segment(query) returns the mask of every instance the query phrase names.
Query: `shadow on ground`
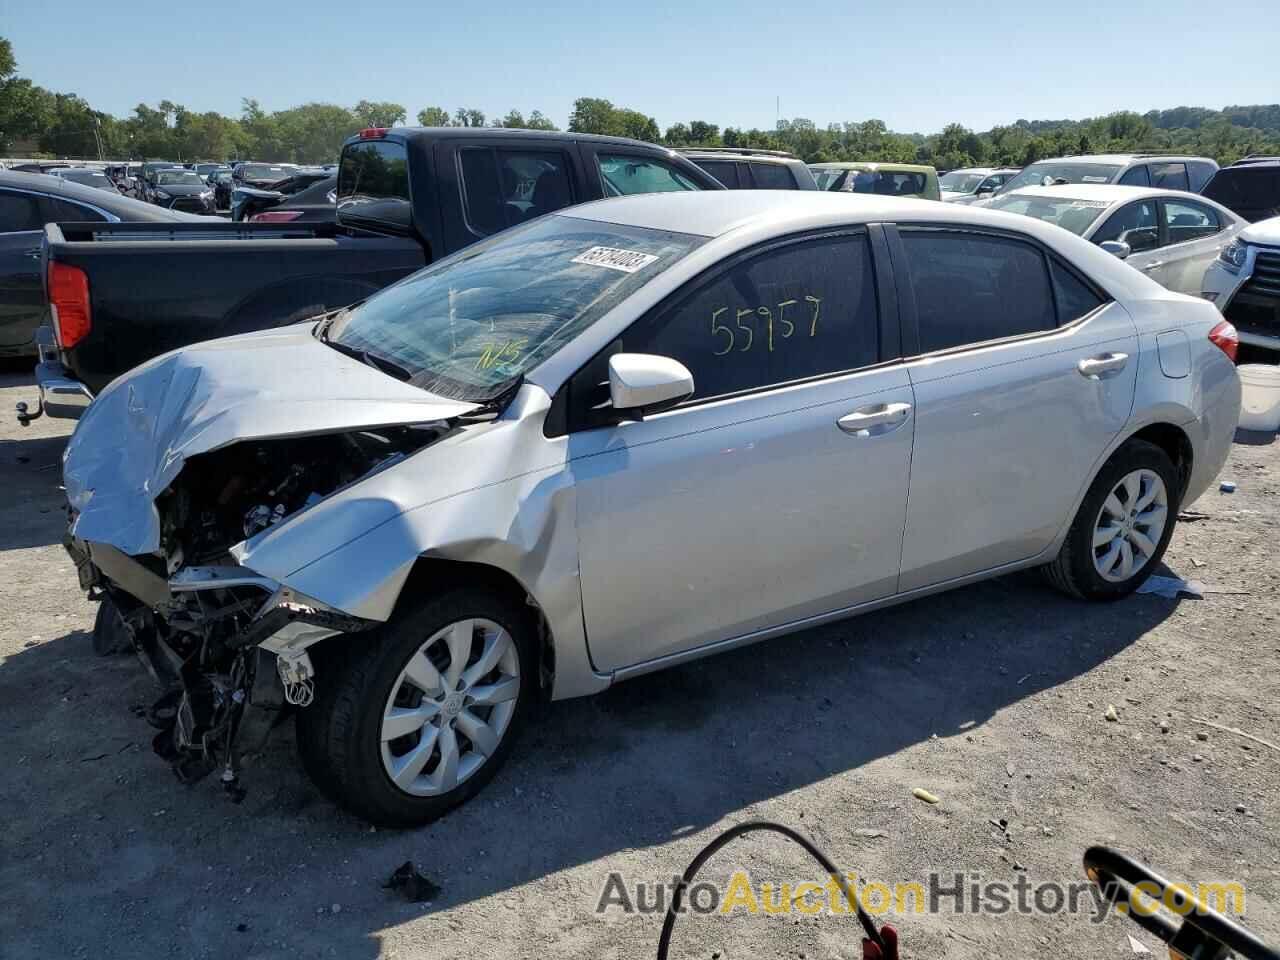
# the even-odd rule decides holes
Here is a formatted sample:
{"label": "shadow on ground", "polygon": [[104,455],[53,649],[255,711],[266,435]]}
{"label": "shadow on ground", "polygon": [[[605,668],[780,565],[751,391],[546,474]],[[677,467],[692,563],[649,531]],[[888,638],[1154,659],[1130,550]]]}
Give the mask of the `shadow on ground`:
{"label": "shadow on ground", "polygon": [[[152,731],[129,711],[154,694],[129,657],[94,658],[81,631],[24,649],[0,666],[0,763],[17,774],[0,783],[0,802],[50,805],[50,815],[25,835],[19,827],[4,841],[12,852],[0,875],[11,911],[38,901],[52,911],[114,910],[116,903],[145,903],[150,922],[135,926],[124,953],[146,955],[189,944],[239,945],[225,921],[242,915],[258,956],[302,956],[304,943],[346,958],[376,957],[379,932],[424,913],[379,888],[380,880],[409,858],[444,888],[433,910],[495,895],[584,862],[600,860],[602,879],[612,856],[659,844],[727,818],[747,819],[752,806],[826,778],[844,778],[856,818],[863,766],[925,739],[963,736],[1011,704],[1069,680],[1110,659],[1172,613],[1177,602],[1137,595],[1115,605],[1088,605],[1064,599],[1024,573],[761,644],[622,684],[597,697],[548,705],[525,732],[509,764],[480,795],[436,824],[416,831],[375,832],[321,800],[292,756],[292,723],[285,723],[245,770],[248,798],[238,807],[225,800],[214,777],[190,788],[180,786],[148,748]],[[342,903],[342,915],[313,923],[317,906]],[[211,898],[223,901],[216,923],[201,906]],[[37,854],[49,876],[37,877],[29,867]],[[33,936],[32,949],[52,945]]]}

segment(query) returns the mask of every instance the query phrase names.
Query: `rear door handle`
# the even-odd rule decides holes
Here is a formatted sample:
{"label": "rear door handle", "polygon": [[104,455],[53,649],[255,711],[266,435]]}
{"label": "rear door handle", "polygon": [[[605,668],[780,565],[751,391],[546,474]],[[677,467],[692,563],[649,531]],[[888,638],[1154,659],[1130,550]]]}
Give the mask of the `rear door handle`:
{"label": "rear door handle", "polygon": [[1165,262],[1161,261],[1157,261],[1145,265],[1140,268],[1144,271],[1149,271],[1157,269],[1164,266]]}
{"label": "rear door handle", "polygon": [[880,404],[859,408],[837,420],[838,427],[846,433],[857,436],[868,436],[881,434],[897,427],[907,420],[913,405],[903,402]]}
{"label": "rear door handle", "polygon": [[1104,374],[1116,372],[1124,368],[1128,360],[1128,355],[1124,353],[1108,353],[1078,361],[1077,366],[1078,371],[1082,376],[1092,379],[1100,379]]}

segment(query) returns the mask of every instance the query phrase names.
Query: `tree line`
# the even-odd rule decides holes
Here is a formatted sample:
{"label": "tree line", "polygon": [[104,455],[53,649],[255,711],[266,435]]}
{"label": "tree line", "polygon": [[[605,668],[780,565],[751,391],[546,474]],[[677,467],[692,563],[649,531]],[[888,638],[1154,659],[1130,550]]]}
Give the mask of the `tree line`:
{"label": "tree line", "polygon": [[[568,122],[569,131],[622,136],[673,146],[722,146],[788,150],[808,162],[863,160],[924,163],[943,169],[980,165],[1023,165],[1046,157],[1099,152],[1170,152],[1209,156],[1224,165],[1251,153],[1280,154],[1280,104],[1226,107],[1223,111],[1188,106],[1140,113],[1125,111],[1083,120],[1021,120],[978,133],[954,122],[933,135],[895,133],[878,119],[825,125],[803,118],[781,119],[773,130],[743,129],[700,120],[678,122],[661,129],[654,117],[601,98],[583,97],[575,100]],[[21,147],[54,157],[159,158],[177,160],[242,158],[276,162],[331,163],[344,139],[365,127],[406,124],[409,112],[400,103],[362,100],[352,107],[316,102],[268,113],[254,98],[243,99],[239,117],[194,111],[168,100],[136,106],[129,117],[119,118],[95,109],[78,94],[52,92],[19,75],[10,42],[0,37],[0,156]],[[537,109],[526,115],[516,108],[492,120],[480,109],[428,106],[414,117],[420,126],[498,127],[557,131],[558,127]]]}

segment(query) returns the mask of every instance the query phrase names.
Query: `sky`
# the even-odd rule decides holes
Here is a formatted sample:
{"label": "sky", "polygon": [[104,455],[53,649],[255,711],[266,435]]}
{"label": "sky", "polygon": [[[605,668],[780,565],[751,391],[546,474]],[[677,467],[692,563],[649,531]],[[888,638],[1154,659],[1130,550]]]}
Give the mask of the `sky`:
{"label": "sky", "polygon": [[1280,0],[1233,0],[1219,9],[1203,0],[1072,0],[990,4],[980,0],[857,0],[800,4],[766,0],[741,0],[736,4],[665,0],[595,3],[537,0],[458,3],[330,0],[222,0],[218,2],[61,0],[50,6],[25,0],[0,0],[0,35],[12,41],[19,73],[52,90],[78,93],[96,108],[124,118],[138,102],[174,101],[190,109],[238,115],[242,98],[254,97],[269,111],[318,100],[351,106],[361,99],[396,101],[413,117],[423,106],[474,107],[493,117],[538,109],[564,128],[575,97],[599,96],[655,117],[661,127],[699,119],[725,126],[772,128],[778,115],[827,123],[880,118],[896,132],[934,132],[950,121],[980,130],[1019,119],[1078,119],[1119,110],[1280,102]]}

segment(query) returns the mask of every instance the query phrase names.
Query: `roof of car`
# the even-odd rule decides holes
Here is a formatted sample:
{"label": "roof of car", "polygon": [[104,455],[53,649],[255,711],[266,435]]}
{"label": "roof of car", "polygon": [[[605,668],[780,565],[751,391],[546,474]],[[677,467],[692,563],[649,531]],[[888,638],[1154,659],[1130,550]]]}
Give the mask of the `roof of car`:
{"label": "roof of car", "polygon": [[884,170],[890,172],[917,172],[921,173],[936,172],[934,167],[926,165],[886,162],[845,161],[808,164],[810,169],[825,170],[850,169],[864,171],[871,171]]}
{"label": "roof of car", "polygon": [[677,152],[691,160],[717,160],[729,162],[742,161],[757,163],[772,163],[782,165],[792,165],[803,162],[797,157],[763,153],[744,153],[727,150],[722,151],[708,150],[681,149]]}
{"label": "roof of car", "polygon": [[735,191],[697,191],[644,194],[591,202],[567,209],[556,215],[711,237],[720,236],[745,225],[766,222],[784,228],[790,223],[824,218],[851,223],[880,220],[988,223],[1007,227],[1014,216],[1020,229],[1034,229],[1026,226],[1026,217],[928,200],[823,191],[739,190]]}
{"label": "roof of car", "polygon": [[[421,140],[429,141],[464,137],[469,138],[489,138],[516,137],[523,139],[571,140],[622,145],[631,145],[674,155],[678,155],[676,151],[663,146],[631,138],[561,131],[541,131],[516,128],[448,127],[396,127],[386,128],[382,135],[382,139]],[[360,134],[347,139],[346,143],[359,142]]]}
{"label": "roof of car", "polygon": [[1063,198],[1088,201],[1105,201],[1111,203],[1119,203],[1139,199],[1186,192],[1145,187],[1105,184],[1073,183],[1067,184],[1040,186],[1026,186],[1001,194],[1001,198],[1016,195],[1043,196],[1049,198]]}
{"label": "roof of car", "polygon": [[1137,153],[1127,154],[1100,154],[1067,156],[1051,158],[1045,158],[1035,163],[1060,162],[1109,164],[1110,165],[1121,165],[1141,161],[1209,161],[1210,158],[1190,155],[1172,154]]}

